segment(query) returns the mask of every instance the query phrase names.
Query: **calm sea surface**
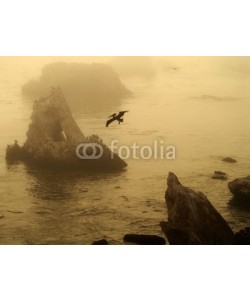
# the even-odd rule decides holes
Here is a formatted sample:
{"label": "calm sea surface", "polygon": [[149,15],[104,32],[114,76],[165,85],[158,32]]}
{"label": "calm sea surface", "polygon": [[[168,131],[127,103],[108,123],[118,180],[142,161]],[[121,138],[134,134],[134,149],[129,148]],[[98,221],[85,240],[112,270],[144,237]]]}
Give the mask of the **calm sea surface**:
{"label": "calm sea surface", "polygon": [[[111,243],[120,244],[125,233],[142,233],[163,235],[158,223],[168,217],[164,197],[167,175],[170,170],[175,173],[184,185],[202,191],[235,230],[250,225],[250,206],[234,201],[227,187],[227,181],[217,181],[210,178],[215,170],[225,171],[229,176],[229,180],[250,174],[250,91],[248,78],[241,78],[236,74],[218,73],[208,68],[204,70],[196,65],[189,65],[177,70],[161,71],[152,79],[122,78],[126,86],[134,92],[133,97],[124,100],[116,106],[106,108],[102,110],[84,105],[71,105],[73,115],[85,135],[98,134],[108,146],[115,139],[119,147],[125,145],[129,147],[135,142],[141,146],[153,146],[154,141],[164,146],[174,145],[176,149],[176,160],[158,159],[127,159],[128,166],[126,172],[97,174],[92,173],[84,174],[76,172],[61,172],[49,170],[36,170],[21,164],[7,166],[5,160],[5,147],[16,139],[22,144],[25,140],[32,110],[32,102],[21,95],[21,87],[26,81],[38,76],[44,63],[51,62],[51,58],[38,63],[29,63],[28,59],[12,58],[0,58],[0,190],[0,232],[0,244],[88,244],[98,239],[105,238]],[[105,126],[106,117],[117,110],[129,110],[122,125]],[[231,156],[237,159],[237,164],[228,164],[221,161],[224,156]]]}

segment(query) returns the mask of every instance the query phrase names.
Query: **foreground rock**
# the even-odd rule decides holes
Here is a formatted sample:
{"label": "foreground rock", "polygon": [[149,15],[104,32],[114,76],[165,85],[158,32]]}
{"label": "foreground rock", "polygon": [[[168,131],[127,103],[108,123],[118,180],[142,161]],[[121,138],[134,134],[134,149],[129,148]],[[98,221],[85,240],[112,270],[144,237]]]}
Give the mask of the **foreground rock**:
{"label": "foreground rock", "polygon": [[228,183],[228,187],[232,194],[233,194],[237,197],[249,199],[250,201],[250,176],[243,178],[239,178],[232,181]]}
{"label": "foreground rock", "polygon": [[[43,166],[50,166],[62,168],[69,168],[85,170],[102,169],[113,170],[125,168],[127,164],[115,154],[111,152],[98,136],[94,135],[86,138],[74,120],[63,94],[60,89],[54,89],[49,97],[41,98],[34,103],[32,116],[27,135],[27,140],[21,148],[16,141],[14,145],[8,146],[6,152],[6,159],[10,162],[17,160],[21,160],[27,162]],[[79,148],[79,144],[84,144]]]}
{"label": "foreground rock", "polygon": [[168,212],[168,222],[161,222],[160,224],[170,244],[200,244],[204,245],[229,244],[234,244],[234,234],[228,224],[214,207],[203,193],[195,191],[182,185],[175,174],[169,173],[167,182],[168,186],[165,196]]}
{"label": "foreground rock", "polygon": [[126,234],[123,238],[124,241],[130,243],[132,243],[140,245],[165,245],[166,243],[165,239],[159,236],[155,235],[137,234]]}
{"label": "foreground rock", "polygon": [[225,157],[227,158],[223,158],[222,161],[230,163],[234,163],[238,162],[234,159],[230,157]]}

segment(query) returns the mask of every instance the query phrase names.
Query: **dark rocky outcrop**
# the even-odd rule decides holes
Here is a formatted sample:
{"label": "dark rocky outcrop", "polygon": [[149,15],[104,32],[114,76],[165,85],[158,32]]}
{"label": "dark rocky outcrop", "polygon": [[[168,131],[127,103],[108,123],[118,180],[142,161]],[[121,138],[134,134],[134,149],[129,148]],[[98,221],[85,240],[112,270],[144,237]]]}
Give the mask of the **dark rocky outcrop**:
{"label": "dark rocky outcrop", "polygon": [[168,187],[165,196],[168,212],[168,222],[161,222],[160,224],[170,244],[201,244],[205,245],[212,244],[210,245],[221,244],[234,244],[234,234],[228,224],[214,207],[203,193],[195,191],[182,185],[175,174],[169,173],[167,181]]}
{"label": "dark rocky outcrop", "polygon": [[228,178],[227,174],[223,172],[219,171],[214,171],[214,173],[212,177],[212,179],[214,179],[227,180]]}
{"label": "dark rocky outcrop", "polygon": [[109,102],[115,102],[119,99],[129,96],[132,93],[123,85],[118,76],[110,66],[103,64],[92,63],[94,64],[73,63],[58,62],[47,65],[42,69],[42,73],[38,80],[32,80],[26,83],[22,88],[22,94],[33,97],[37,97],[41,95],[46,95],[49,93],[51,86],[58,86],[62,88],[66,96],[71,101],[80,98],[85,105],[90,105],[94,102],[98,101],[99,104]]}
{"label": "dark rocky outcrop", "polygon": [[[6,154],[6,159],[10,162],[20,160],[44,166],[56,166],[63,169],[68,168],[86,170],[101,169],[113,170],[125,168],[127,164],[115,154],[111,152],[98,136],[94,135],[86,138],[74,120],[61,89],[54,89],[49,97],[44,97],[34,102],[33,111],[30,124],[27,133],[27,140],[21,148],[15,141],[15,144],[7,147]],[[95,151],[99,159],[80,159],[77,153],[83,154],[82,148],[76,151],[77,146],[82,143],[89,144],[83,156],[86,158],[91,156]]]}
{"label": "dark rocky outcrop", "polygon": [[243,229],[238,232],[235,233],[235,244],[238,245],[250,245],[250,227],[247,227]]}
{"label": "dark rocky outcrop", "polygon": [[95,241],[91,244],[94,245],[108,245],[108,241],[106,239],[102,239],[100,240]]}
{"label": "dark rocky outcrop", "polygon": [[228,187],[232,194],[233,194],[237,197],[249,199],[250,201],[250,176],[246,176],[248,177],[240,178],[236,179],[228,183]]}
{"label": "dark rocky outcrop", "polygon": [[230,157],[226,157],[222,159],[222,161],[230,163],[234,163],[238,162],[234,159]]}
{"label": "dark rocky outcrop", "polygon": [[123,238],[124,242],[126,242],[141,245],[165,245],[166,243],[165,239],[161,237],[156,235],[138,234],[125,234]]}

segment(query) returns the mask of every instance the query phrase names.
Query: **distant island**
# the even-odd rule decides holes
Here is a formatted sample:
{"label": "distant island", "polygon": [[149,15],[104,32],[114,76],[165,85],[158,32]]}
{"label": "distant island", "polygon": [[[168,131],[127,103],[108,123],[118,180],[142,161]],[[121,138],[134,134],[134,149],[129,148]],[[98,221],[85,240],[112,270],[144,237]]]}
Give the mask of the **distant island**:
{"label": "distant island", "polygon": [[22,86],[22,93],[26,96],[35,97],[39,97],[42,95],[48,95],[50,92],[52,87],[59,87],[63,90],[66,97],[71,101],[75,99],[77,100],[81,99],[85,103],[97,102],[114,103],[118,100],[127,97],[131,95],[131,93],[121,81],[117,73],[109,65],[96,63],[90,64],[57,62],[45,66],[42,70],[40,77],[37,79],[33,79]]}

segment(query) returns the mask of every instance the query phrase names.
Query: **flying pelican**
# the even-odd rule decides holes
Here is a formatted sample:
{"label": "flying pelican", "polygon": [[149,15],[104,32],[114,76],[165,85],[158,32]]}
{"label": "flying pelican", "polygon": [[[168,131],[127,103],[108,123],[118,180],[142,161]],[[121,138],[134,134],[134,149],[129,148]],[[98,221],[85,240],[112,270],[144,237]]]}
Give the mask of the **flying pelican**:
{"label": "flying pelican", "polygon": [[124,121],[123,120],[122,118],[125,113],[129,111],[122,111],[117,114],[115,113],[108,117],[108,118],[112,118],[110,119],[106,122],[106,127],[108,127],[110,123],[111,123],[116,120],[120,123],[119,124]]}

